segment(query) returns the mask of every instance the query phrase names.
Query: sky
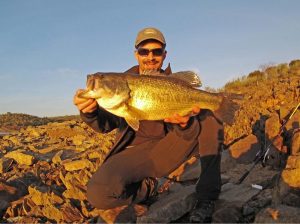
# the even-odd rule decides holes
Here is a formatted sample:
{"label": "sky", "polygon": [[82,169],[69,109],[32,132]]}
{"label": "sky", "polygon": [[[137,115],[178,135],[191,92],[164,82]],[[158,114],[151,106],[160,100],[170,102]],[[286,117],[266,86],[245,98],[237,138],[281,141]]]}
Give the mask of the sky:
{"label": "sky", "polygon": [[253,0],[249,1],[233,0],[153,0],[149,1],[143,0],[120,1],[116,0],[92,0],[86,1],[80,0],[0,0],[0,114],[8,112],[17,113],[24,113],[42,117],[79,114],[72,102],[75,91],[80,88],[85,88],[86,75],[97,72],[122,72],[137,64],[134,57],[134,41],[139,30],[150,26],[158,28],[164,33],[167,43],[168,55],[163,65],[170,63],[173,71],[193,70],[199,74],[204,86],[219,88],[224,86],[227,82],[259,69],[265,65],[287,63],[295,59],[300,59],[300,0]]}

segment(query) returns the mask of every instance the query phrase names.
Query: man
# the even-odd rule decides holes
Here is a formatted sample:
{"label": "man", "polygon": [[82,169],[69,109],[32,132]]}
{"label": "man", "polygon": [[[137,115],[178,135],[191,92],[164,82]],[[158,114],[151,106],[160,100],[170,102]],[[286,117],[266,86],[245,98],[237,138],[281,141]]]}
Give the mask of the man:
{"label": "man", "polygon": [[[87,197],[91,204],[100,209],[108,209],[131,204],[144,202],[157,194],[158,178],[168,175],[193,155],[200,155],[202,172],[196,185],[197,200],[193,210],[190,215],[190,222],[206,222],[211,218],[214,208],[214,201],[218,199],[221,184],[220,175],[220,148],[223,140],[222,125],[218,122],[210,111],[201,110],[195,107],[189,116],[182,117],[176,114],[172,117],[168,118],[163,121],[141,121],[139,130],[135,131],[128,126],[124,119],[111,114],[99,107],[94,99],[82,99],[77,96],[83,90],[78,90],[74,98],[74,103],[79,110],[83,120],[96,131],[104,133],[117,128],[118,132],[117,140],[101,166],[92,177],[87,186]],[[163,62],[167,55],[165,38],[158,29],[149,27],[142,30],[138,33],[135,43],[135,57],[139,65],[125,71],[129,73],[155,75],[167,75],[171,73],[171,69],[169,65],[166,70],[162,70]]]}

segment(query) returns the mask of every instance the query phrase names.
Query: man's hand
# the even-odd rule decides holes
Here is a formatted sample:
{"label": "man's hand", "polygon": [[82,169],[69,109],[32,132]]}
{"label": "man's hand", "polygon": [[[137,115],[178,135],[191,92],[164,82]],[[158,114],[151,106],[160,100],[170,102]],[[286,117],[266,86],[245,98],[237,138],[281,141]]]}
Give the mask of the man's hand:
{"label": "man's hand", "polygon": [[80,90],[77,90],[75,95],[74,96],[73,101],[74,105],[78,108],[78,110],[82,111],[84,113],[90,113],[96,110],[97,108],[97,103],[95,99],[87,99],[78,97],[79,94],[85,90],[82,89],[78,89]]}
{"label": "man's hand", "polygon": [[182,127],[185,128],[191,116],[198,114],[200,112],[200,108],[196,106],[195,105],[192,109],[191,113],[190,114],[185,116],[181,116],[177,114],[174,114],[174,116],[164,119],[164,122],[175,123],[173,124],[178,124]]}

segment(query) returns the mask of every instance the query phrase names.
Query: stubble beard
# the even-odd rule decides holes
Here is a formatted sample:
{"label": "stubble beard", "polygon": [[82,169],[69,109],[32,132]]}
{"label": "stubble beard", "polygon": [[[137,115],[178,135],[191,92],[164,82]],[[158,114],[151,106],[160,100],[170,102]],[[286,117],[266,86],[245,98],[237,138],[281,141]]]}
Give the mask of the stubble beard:
{"label": "stubble beard", "polygon": [[160,73],[160,69],[158,68],[154,69],[144,69],[141,71],[141,75],[159,75]]}

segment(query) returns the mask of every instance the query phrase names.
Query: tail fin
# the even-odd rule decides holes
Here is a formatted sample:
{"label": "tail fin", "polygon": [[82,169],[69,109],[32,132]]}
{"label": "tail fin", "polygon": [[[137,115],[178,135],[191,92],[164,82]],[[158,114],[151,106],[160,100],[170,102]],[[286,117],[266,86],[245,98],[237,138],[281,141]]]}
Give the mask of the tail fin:
{"label": "tail fin", "polygon": [[240,107],[238,103],[233,101],[234,100],[240,100],[244,97],[242,95],[234,94],[235,95],[227,94],[223,94],[223,99],[218,110],[215,111],[215,114],[219,119],[228,124],[231,125],[233,124],[234,120],[235,113]]}

